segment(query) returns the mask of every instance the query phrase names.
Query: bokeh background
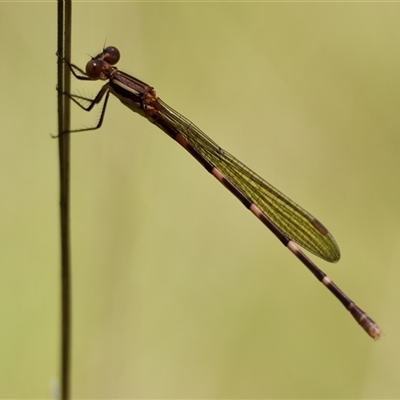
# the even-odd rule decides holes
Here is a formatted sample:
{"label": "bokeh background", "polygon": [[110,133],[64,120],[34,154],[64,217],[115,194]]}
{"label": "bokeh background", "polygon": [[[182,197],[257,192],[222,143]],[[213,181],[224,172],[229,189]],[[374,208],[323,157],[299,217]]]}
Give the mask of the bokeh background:
{"label": "bokeh background", "polygon": [[[122,53],[119,68],[154,86],[161,98],[204,130],[214,140],[316,216],[331,230],[340,246],[343,259],[334,265],[315,259],[330,277],[379,323],[386,335],[376,344],[362,331],[336,299],[227,191],[164,133],[111,98],[102,130],[73,134],[71,147],[73,320],[72,396],[77,399],[146,398],[400,398],[400,180],[400,3],[224,3],[78,2],[73,5],[73,62],[82,66],[105,45],[116,45]],[[56,2],[0,3],[0,33],[2,40],[0,111],[0,203],[0,398],[52,398],[59,370],[60,275],[57,142],[49,137],[57,130],[56,86]],[[74,108],[72,125],[77,128],[95,123],[101,109],[89,114]],[[102,83],[74,82],[75,93],[94,95]]]}

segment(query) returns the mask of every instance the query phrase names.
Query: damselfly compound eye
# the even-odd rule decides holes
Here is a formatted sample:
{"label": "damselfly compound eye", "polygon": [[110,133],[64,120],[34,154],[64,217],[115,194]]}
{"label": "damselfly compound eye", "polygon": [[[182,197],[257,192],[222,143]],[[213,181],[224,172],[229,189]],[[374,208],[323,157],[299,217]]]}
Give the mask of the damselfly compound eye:
{"label": "damselfly compound eye", "polygon": [[96,59],[92,59],[87,63],[86,68],[86,73],[91,80],[97,80],[100,78],[103,68],[103,61]]}
{"label": "damselfly compound eye", "polygon": [[115,65],[119,60],[120,58],[120,54],[119,50],[116,47],[110,46],[103,50],[104,58],[103,56],[104,61],[105,61],[111,65]]}

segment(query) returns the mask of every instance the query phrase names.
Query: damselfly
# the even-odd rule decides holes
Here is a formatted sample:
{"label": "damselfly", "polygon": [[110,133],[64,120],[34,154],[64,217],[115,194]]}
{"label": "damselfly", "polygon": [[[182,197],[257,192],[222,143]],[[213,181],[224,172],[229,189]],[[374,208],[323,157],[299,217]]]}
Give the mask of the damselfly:
{"label": "damselfly", "polygon": [[[114,65],[120,60],[120,54],[117,48],[109,46],[86,64],[86,72],[63,58],[74,76],[81,80],[108,80],[93,100],[82,96],[64,93],[84,110],[89,111],[105,97],[102,111],[97,126],[68,132],[75,132],[93,130],[101,127],[110,93],[114,95],[125,105],[157,126],[189,152],[197,161],[249,209],[334,295],[373,339],[378,339],[381,334],[380,327],[362,310],[309,258],[299,248],[296,243],[325,260],[332,262],[338,261],[340,257],[339,249],[335,241],[323,224],[271,185],[230,154],[220,147],[191,122],[161,100],[156,94],[154,88],[132,76],[120,71]],[[89,105],[85,107],[82,101],[88,101]]]}

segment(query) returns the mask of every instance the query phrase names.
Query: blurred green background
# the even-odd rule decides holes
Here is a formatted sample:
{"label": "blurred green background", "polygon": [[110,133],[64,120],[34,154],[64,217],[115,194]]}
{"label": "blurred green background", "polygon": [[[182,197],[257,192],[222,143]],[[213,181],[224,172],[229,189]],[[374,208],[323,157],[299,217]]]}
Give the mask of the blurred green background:
{"label": "blurred green background", "polygon": [[[333,296],[227,191],[164,133],[111,98],[102,130],[72,135],[72,223],[73,333],[72,398],[400,398],[400,342],[400,216],[399,211],[400,141],[400,3],[73,3],[73,62],[82,66],[106,44],[117,46],[122,53],[119,68],[154,86],[161,98],[196,124],[221,145],[321,220],[333,233],[341,248],[342,259],[336,266],[316,260],[332,279],[378,322],[386,335],[376,344],[368,337]],[[0,296],[0,398],[49,398],[59,371],[59,245],[57,140],[49,138],[56,130],[56,2],[20,3],[0,3],[0,30],[3,46],[0,104],[1,121]],[[89,114],[73,107],[73,127],[92,126],[101,110]],[[102,83],[74,82],[74,93],[94,95]]]}

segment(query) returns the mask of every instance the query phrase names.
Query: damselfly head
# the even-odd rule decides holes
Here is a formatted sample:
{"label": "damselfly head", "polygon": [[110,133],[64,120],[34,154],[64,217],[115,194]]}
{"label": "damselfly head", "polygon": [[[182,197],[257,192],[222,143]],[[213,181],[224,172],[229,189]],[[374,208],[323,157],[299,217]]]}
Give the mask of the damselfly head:
{"label": "damselfly head", "polygon": [[116,47],[110,46],[105,48],[102,53],[93,58],[87,63],[86,68],[86,74],[91,80],[106,79],[106,71],[109,70],[111,65],[115,65],[120,59],[120,52]]}

